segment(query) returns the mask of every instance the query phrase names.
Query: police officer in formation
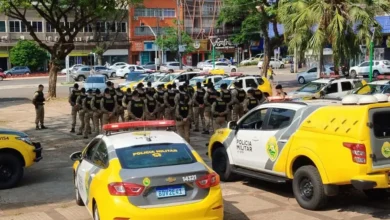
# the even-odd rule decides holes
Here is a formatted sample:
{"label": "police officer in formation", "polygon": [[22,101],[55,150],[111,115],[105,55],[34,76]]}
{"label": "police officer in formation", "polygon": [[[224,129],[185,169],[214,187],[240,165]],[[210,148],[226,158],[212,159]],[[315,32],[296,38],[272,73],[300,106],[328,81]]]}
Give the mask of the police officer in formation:
{"label": "police officer in formation", "polygon": [[206,93],[204,98],[205,110],[205,117],[206,123],[204,131],[203,130],[202,134],[210,134],[209,130],[212,125],[213,121],[211,110],[212,105],[215,101],[217,96],[216,97],[216,92],[217,92],[214,88],[213,84],[211,83],[209,84],[208,84]]}
{"label": "police officer in formation", "polygon": [[176,106],[175,105],[175,100],[176,92],[172,89],[173,85],[169,85],[168,84],[166,93],[164,95],[165,113],[165,119],[168,120],[174,120]]}
{"label": "police officer in formation", "polygon": [[[188,94],[184,92],[185,93],[180,92],[182,93],[179,93],[175,111],[176,121],[176,129],[179,135],[185,139],[189,144],[190,142],[190,127],[191,123],[190,110],[191,103],[190,98]],[[179,90],[184,90],[184,89],[181,85]]]}
{"label": "police officer in formation", "polygon": [[204,132],[206,129],[205,120],[205,116],[204,114],[205,110],[204,99],[206,92],[204,88],[203,89],[202,84],[201,82],[197,82],[196,85],[196,91],[195,91],[192,99],[193,101],[193,111],[195,127],[194,132],[199,132],[199,118],[202,124],[202,131]]}
{"label": "police officer in formation", "polygon": [[165,92],[162,84],[161,84],[157,86],[157,90],[155,94],[154,95],[154,99],[157,101],[158,105],[157,109],[157,113],[156,118],[160,120],[164,118],[165,108],[164,96]]}
{"label": "police officer in formation", "polygon": [[246,98],[246,94],[245,90],[242,89],[242,83],[237,81],[238,82],[234,82],[234,87],[236,87],[232,90],[233,108],[233,113],[232,120],[234,121],[238,121],[238,119],[242,117],[244,113],[244,101]]}
{"label": "police officer in formation", "polygon": [[75,83],[69,95],[68,100],[68,101],[72,108],[71,109],[72,122],[71,123],[71,133],[75,133],[75,129],[77,116],[79,109],[80,105],[79,107],[76,102],[77,98],[81,95],[81,91],[79,89],[79,85],[76,83]]}
{"label": "police officer in formation", "polygon": [[120,88],[119,86],[117,89],[116,87],[116,92],[115,96],[117,103],[117,112],[116,110],[117,121],[125,122],[125,109],[122,104],[123,99],[125,95]]}
{"label": "police officer in formation", "polygon": [[221,94],[220,92],[216,92],[216,99],[214,103],[212,105],[212,113],[214,121],[213,124],[213,130],[215,131],[218,129],[225,127],[229,110],[228,103],[222,99]]}
{"label": "police officer in formation", "polygon": [[104,92],[104,95],[100,103],[100,109],[102,113],[102,125],[113,123],[116,123],[117,121],[116,117],[117,109],[117,101],[115,96],[114,96],[110,94],[115,94],[115,89],[106,88]]}
{"label": "police officer in formation", "polygon": [[131,121],[139,121],[143,120],[144,116],[144,102],[139,96],[138,90],[134,90],[132,94],[132,98],[130,102],[129,101],[128,106],[127,108],[129,117],[128,120]]}
{"label": "police officer in formation", "polygon": [[157,115],[159,108],[159,104],[155,98],[154,97],[155,93],[155,89],[148,86],[146,92],[146,97],[144,100],[145,110],[144,112],[146,121],[147,120],[153,120],[157,119]]}
{"label": "police officer in formation", "polygon": [[[126,92],[123,97],[122,100],[122,108],[123,106],[124,110],[127,110],[129,102],[130,103],[132,99],[132,93],[130,88],[127,88]],[[129,117],[130,117],[128,113],[128,111],[126,111],[126,113],[124,117],[125,117],[125,121],[129,121]]]}
{"label": "police officer in formation", "polygon": [[[83,109],[84,113],[84,121],[85,127],[84,125],[83,135],[85,139],[87,139],[89,134],[92,134],[92,130],[96,130],[95,129],[91,129],[91,124],[90,121],[93,120],[93,116],[94,112],[92,108],[93,104],[94,106],[93,99],[94,97],[92,89],[90,89],[87,91],[87,95],[86,97],[82,102]],[[93,127],[94,125],[94,124],[92,125]],[[81,121],[81,118],[80,119]]]}
{"label": "police officer in formation", "polygon": [[91,102],[91,106],[93,113],[93,120],[94,128],[92,132],[96,133],[94,134],[99,134],[102,126],[102,119],[103,113],[101,110],[101,101],[103,98],[103,97],[100,90],[98,89],[95,90],[95,94],[93,97]]}
{"label": "police officer in formation", "polygon": [[80,124],[79,130],[77,134],[78,135],[82,135],[85,125],[85,119],[84,121],[85,115],[85,111],[82,104],[83,100],[87,97],[85,88],[81,88],[80,90],[80,94],[77,98],[76,101],[75,106],[78,110],[79,114]]}

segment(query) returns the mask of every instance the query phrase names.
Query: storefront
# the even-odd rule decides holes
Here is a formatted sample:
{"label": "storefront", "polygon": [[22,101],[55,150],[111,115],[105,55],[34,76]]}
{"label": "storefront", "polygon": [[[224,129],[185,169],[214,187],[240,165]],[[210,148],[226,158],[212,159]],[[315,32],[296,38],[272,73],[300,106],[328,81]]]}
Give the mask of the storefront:
{"label": "storefront", "polygon": [[[225,58],[229,59],[234,58],[235,60],[236,54],[236,47],[229,39],[223,38],[217,38],[213,43],[215,46],[216,54],[216,58]],[[210,51],[212,51],[212,47],[210,44]]]}
{"label": "storefront", "polygon": [[119,62],[128,62],[129,57],[128,56],[128,49],[110,49],[103,53],[103,65],[106,63],[113,64]]}
{"label": "storefront", "polygon": [[69,55],[69,66],[75,65],[75,64],[94,65],[94,56],[92,52],[88,50],[73,50]]}
{"label": "storefront", "polygon": [[202,39],[198,40],[194,40],[193,46],[195,49],[196,50],[192,53],[185,55],[185,60],[186,65],[196,66],[198,62],[199,62],[203,61],[207,59],[208,51],[208,45],[210,41],[206,39]]}

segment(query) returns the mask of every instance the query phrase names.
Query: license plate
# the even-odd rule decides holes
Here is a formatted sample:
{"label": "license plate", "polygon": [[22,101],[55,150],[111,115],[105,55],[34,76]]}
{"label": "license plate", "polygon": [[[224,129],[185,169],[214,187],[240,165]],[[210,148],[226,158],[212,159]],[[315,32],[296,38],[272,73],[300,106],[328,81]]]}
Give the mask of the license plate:
{"label": "license plate", "polygon": [[158,187],[156,188],[156,192],[157,198],[164,198],[171,197],[184,196],[186,195],[185,188],[184,186],[170,186],[168,187]]}

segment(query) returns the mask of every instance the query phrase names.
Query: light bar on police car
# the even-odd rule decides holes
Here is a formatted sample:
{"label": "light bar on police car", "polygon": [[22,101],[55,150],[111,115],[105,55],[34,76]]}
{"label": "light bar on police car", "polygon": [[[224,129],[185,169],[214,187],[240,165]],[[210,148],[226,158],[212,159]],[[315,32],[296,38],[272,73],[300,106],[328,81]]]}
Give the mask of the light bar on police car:
{"label": "light bar on police car", "polygon": [[237,76],[241,76],[245,74],[236,72],[234,73],[230,73],[231,78],[232,77]]}
{"label": "light bar on police car", "polygon": [[342,77],[339,75],[328,75],[322,74],[321,73],[320,78],[328,78],[337,79]]}
{"label": "light bar on police car", "polygon": [[390,75],[379,75],[375,78],[379,80],[384,80],[385,79],[390,80]]}
{"label": "light bar on police car", "polygon": [[158,120],[154,121],[139,121],[127,122],[119,123],[107,124],[103,126],[103,129],[106,131],[116,131],[122,129],[138,128],[155,127],[171,127],[176,125],[175,121],[173,120]]}
{"label": "light bar on police car", "polygon": [[291,101],[292,99],[293,98],[289,96],[285,96],[284,98],[280,96],[274,96],[270,97],[267,97],[267,100],[270,102],[285,101]]}
{"label": "light bar on police car", "polygon": [[210,72],[208,71],[204,71],[200,73],[199,76],[210,75]]}

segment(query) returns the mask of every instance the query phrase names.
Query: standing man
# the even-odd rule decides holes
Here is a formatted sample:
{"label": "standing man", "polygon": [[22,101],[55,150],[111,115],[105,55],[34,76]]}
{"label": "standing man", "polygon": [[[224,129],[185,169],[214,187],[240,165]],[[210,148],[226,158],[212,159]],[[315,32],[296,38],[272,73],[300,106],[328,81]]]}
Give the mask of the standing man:
{"label": "standing man", "polygon": [[[44,102],[46,101],[44,95],[43,91],[44,87],[43,85],[39,85],[38,87],[38,91],[35,92],[33,98],[32,102],[35,107],[36,113],[36,118],[35,122],[36,126],[36,130],[45,129],[47,129],[48,128],[44,126]],[[39,122],[41,126],[39,128]]]}
{"label": "standing man", "polygon": [[93,114],[94,132],[97,134],[99,134],[101,129],[102,123],[102,112],[100,106],[102,105],[100,104],[103,97],[99,89],[96,89],[95,94],[95,95],[92,100],[91,107],[92,105]]}
{"label": "standing man", "polygon": [[192,106],[193,101],[192,99],[195,92],[193,87],[190,85],[188,80],[186,80],[184,84],[184,91],[186,92],[189,97],[190,101],[190,118],[193,119],[194,115],[193,109]]}
{"label": "standing man", "polygon": [[83,129],[84,131],[85,123],[85,111],[82,104],[84,99],[88,96],[85,93],[85,88],[81,88],[80,92],[82,93],[78,96],[78,97],[76,101],[76,106],[79,110],[79,118],[80,122],[79,133],[78,131],[77,135],[82,135]]}
{"label": "standing man", "polygon": [[173,92],[172,85],[169,85],[167,86],[168,90],[164,95],[165,111],[165,119],[168,120],[173,120],[175,119],[174,114],[175,116],[175,98],[176,94],[174,90]]}
{"label": "standing man", "polygon": [[172,89],[176,94],[179,93],[179,89],[178,91],[176,83],[172,83]]}
{"label": "standing man", "polygon": [[157,120],[158,119],[160,120],[164,118],[165,105],[164,101],[164,97],[165,91],[163,89],[163,85],[161,84],[157,86],[157,91],[154,95],[154,99],[158,102],[157,116]]}
{"label": "standing man", "polygon": [[146,97],[144,100],[144,112],[145,120],[156,120],[159,108],[159,104],[154,97],[155,94],[154,89],[148,89],[146,93]]}
{"label": "standing man", "polygon": [[199,118],[200,118],[202,125],[203,132],[204,131],[206,131],[205,121],[204,110],[204,98],[206,91],[202,88],[202,84],[201,82],[197,82],[196,84],[197,88],[195,94],[194,92],[193,99],[194,115],[195,127],[194,132],[199,132]]}
{"label": "standing man", "polygon": [[136,88],[136,90],[138,93],[138,97],[142,100],[144,100],[146,96],[146,93],[145,92],[143,83],[139,83]]}
{"label": "standing man", "polygon": [[121,122],[125,122],[125,118],[124,113],[125,109],[122,105],[123,97],[124,99],[124,94],[121,90],[119,86],[118,86],[116,90],[116,96],[115,98],[117,102],[117,110],[116,114],[117,118],[117,121],[118,123],[120,118],[121,120]]}
{"label": "standing man", "polygon": [[145,91],[147,94],[149,90],[151,90],[155,92],[156,92],[155,88],[152,87],[152,84],[149,80],[147,83],[147,89],[146,87]]}
{"label": "standing man", "polygon": [[94,97],[92,93],[92,89],[90,89],[86,92],[88,93],[86,98],[83,100],[82,104],[84,112],[84,122],[85,124],[83,132],[84,139],[86,139],[88,138],[88,134],[91,134],[91,127],[90,122],[93,118],[94,110],[93,112],[92,107],[94,104],[92,101]]}
{"label": "standing man", "polygon": [[116,92],[112,82],[111,81],[107,81],[106,83],[107,87],[109,90],[110,95],[113,97],[116,95]]}
{"label": "standing man", "polygon": [[246,97],[246,92],[243,90],[240,82],[237,81],[233,83],[235,87],[232,91],[233,107],[233,115],[232,119],[233,121],[237,121],[243,116],[244,112],[244,110],[243,103]]}
{"label": "standing man", "polygon": [[117,121],[116,117],[117,107],[117,102],[115,97],[111,95],[110,90],[109,88],[106,88],[104,92],[104,95],[101,101],[101,105],[100,107],[103,114],[103,125],[107,124],[116,123]]}
{"label": "standing man", "polygon": [[76,103],[77,98],[81,95],[81,91],[79,89],[79,85],[76,83],[75,83],[72,90],[69,95],[68,100],[68,101],[72,108],[71,113],[72,118],[71,131],[69,132],[74,133],[75,133],[75,129],[77,116],[79,109],[80,106],[77,106]]}
{"label": "standing man", "polygon": [[132,99],[132,93],[130,88],[127,88],[126,92],[122,100],[122,107],[123,107],[125,111],[126,109],[125,121],[129,121],[130,120],[129,111],[128,113],[127,108],[129,103]]}
{"label": "standing man", "polygon": [[137,90],[135,90],[132,95],[132,99],[129,103],[128,105],[128,109],[129,119],[132,121],[141,121],[144,117],[144,102],[143,100],[139,98],[139,95]]}
{"label": "standing man", "polygon": [[189,113],[189,107],[190,109],[189,101],[189,97],[185,92],[184,94],[179,97],[181,97],[175,111],[176,113],[176,129],[179,135],[183,138],[189,143],[190,143],[190,125],[191,121]]}
{"label": "standing man", "polygon": [[227,102],[224,101],[221,97],[221,93],[217,92],[216,93],[216,97],[217,95],[216,101],[213,103],[212,108],[212,113],[214,118],[214,122],[213,127],[214,132],[217,130],[226,126],[226,120],[228,115],[229,109]]}
{"label": "standing man", "polygon": [[213,119],[211,113],[211,107],[214,102],[215,102],[216,98],[216,92],[212,83],[211,82],[208,86],[207,91],[204,98],[205,110],[206,127],[203,133],[201,134],[210,134],[209,129],[210,131],[210,126],[211,126],[213,122],[212,121]]}
{"label": "standing man", "polygon": [[254,97],[255,91],[253,89],[249,89],[247,93],[247,97],[244,102],[243,107],[244,105],[244,113],[246,113],[252,109],[259,105],[259,101]]}
{"label": "standing man", "polygon": [[232,111],[233,107],[233,101],[231,93],[227,88],[229,86],[225,83],[224,82],[221,86],[221,98],[227,105],[228,111],[228,115],[227,113],[226,119],[227,121],[231,121]]}
{"label": "standing man", "polygon": [[279,84],[275,87],[276,91],[276,95],[280,97],[284,100],[285,100],[286,94],[287,96],[286,92],[284,92],[281,84]]}

